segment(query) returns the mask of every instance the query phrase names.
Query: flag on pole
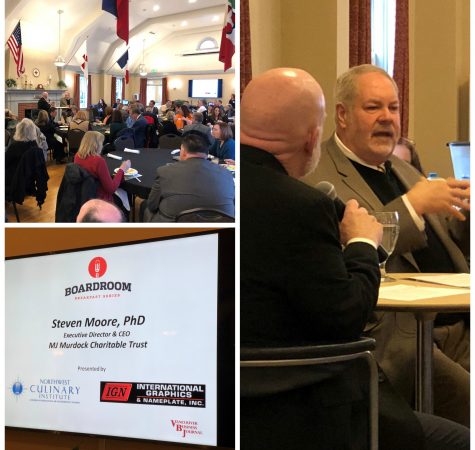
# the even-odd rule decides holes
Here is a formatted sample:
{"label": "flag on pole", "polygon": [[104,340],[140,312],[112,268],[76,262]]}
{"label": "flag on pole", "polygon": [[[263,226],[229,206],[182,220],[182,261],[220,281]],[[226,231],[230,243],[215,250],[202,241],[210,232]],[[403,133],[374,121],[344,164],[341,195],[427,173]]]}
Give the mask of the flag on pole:
{"label": "flag on pole", "polygon": [[88,65],[87,44],[87,39],[86,39],[76,53],[75,56],[83,72],[85,79],[88,80]]}
{"label": "flag on pole", "polygon": [[9,38],[7,44],[11,51],[17,68],[17,77],[20,77],[25,71],[23,63],[22,41],[21,34],[21,30],[20,23],[19,21],[13,32]]}
{"label": "flag on pole", "polygon": [[119,65],[121,69],[124,69],[125,67],[125,76],[126,84],[128,84],[129,80],[128,61],[128,48],[125,53],[117,60],[117,64]]}
{"label": "flag on pole", "polygon": [[118,37],[124,40],[128,45],[129,33],[129,0],[102,0],[102,10],[106,11],[113,15],[117,18],[117,23],[116,28]]}
{"label": "flag on pole", "polygon": [[235,0],[228,0],[227,2],[224,27],[223,27],[220,47],[219,60],[224,63],[224,71],[228,70],[232,65],[232,58],[235,52]]}

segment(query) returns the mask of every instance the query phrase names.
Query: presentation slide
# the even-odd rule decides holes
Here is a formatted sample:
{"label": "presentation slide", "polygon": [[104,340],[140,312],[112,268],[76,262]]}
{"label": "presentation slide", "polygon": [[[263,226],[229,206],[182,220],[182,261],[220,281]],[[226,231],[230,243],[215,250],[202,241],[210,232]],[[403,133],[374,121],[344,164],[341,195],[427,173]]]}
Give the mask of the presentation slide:
{"label": "presentation slide", "polygon": [[192,80],[192,93],[191,97],[196,98],[219,98],[218,91],[218,79],[198,79],[196,80]]}
{"label": "presentation slide", "polygon": [[217,319],[218,234],[205,235],[59,254],[6,260],[6,410],[5,421],[7,426],[125,437],[206,445],[217,445]]}

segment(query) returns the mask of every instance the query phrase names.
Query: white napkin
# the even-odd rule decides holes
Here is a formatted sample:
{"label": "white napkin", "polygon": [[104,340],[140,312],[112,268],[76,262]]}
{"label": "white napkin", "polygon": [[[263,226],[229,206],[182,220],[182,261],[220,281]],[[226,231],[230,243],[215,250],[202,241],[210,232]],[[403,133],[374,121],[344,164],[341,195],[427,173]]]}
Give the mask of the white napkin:
{"label": "white napkin", "polygon": [[180,153],[180,149],[177,149],[173,150],[170,152],[172,155],[176,155],[176,154]]}
{"label": "white napkin", "polygon": [[112,158],[118,160],[122,160],[122,157],[115,155],[110,154],[112,153],[107,153],[107,157]]}
{"label": "white napkin", "polygon": [[118,196],[122,202],[124,206],[127,211],[130,211],[130,206],[127,193],[124,189],[120,188],[119,188],[113,193]]}
{"label": "white napkin", "polygon": [[127,152],[133,153],[140,154],[140,151],[138,150],[125,148],[125,149],[122,151]]}

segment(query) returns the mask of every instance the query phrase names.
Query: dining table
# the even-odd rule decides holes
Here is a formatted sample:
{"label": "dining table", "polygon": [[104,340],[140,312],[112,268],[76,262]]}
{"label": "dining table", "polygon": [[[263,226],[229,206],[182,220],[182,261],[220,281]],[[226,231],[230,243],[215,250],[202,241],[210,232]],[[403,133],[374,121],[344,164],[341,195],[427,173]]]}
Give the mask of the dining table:
{"label": "dining table", "polygon": [[125,176],[123,181],[120,187],[124,189],[128,195],[132,213],[131,220],[135,221],[135,201],[137,197],[147,199],[156,178],[156,172],[158,167],[169,164],[173,164],[177,162],[178,156],[171,153],[171,149],[147,148],[141,148],[137,149],[126,149],[119,151],[114,151],[107,154],[105,158],[110,174],[113,176],[124,160],[131,160],[131,168],[137,171],[136,176]]}
{"label": "dining table", "polygon": [[470,309],[470,291],[469,282],[453,284],[455,279],[459,280],[463,277],[468,280],[469,274],[433,274],[411,273],[399,273],[395,274],[389,274],[393,281],[381,284],[376,310],[380,311],[409,312],[414,314],[417,324],[416,335],[417,339],[416,346],[416,369],[415,378],[416,398],[416,410],[424,413],[433,414],[433,326],[437,313],[468,313]]}

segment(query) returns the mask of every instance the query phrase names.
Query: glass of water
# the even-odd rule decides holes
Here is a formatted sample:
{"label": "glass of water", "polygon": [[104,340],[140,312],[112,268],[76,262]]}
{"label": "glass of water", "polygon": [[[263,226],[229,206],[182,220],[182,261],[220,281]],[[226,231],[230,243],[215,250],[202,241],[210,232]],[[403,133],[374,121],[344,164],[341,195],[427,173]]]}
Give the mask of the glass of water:
{"label": "glass of water", "polygon": [[398,212],[374,212],[372,213],[379,223],[383,224],[383,231],[382,246],[388,255],[388,258],[380,264],[381,276],[381,282],[393,281],[393,279],[387,276],[385,267],[387,261],[394,250],[399,233],[399,217]]}

